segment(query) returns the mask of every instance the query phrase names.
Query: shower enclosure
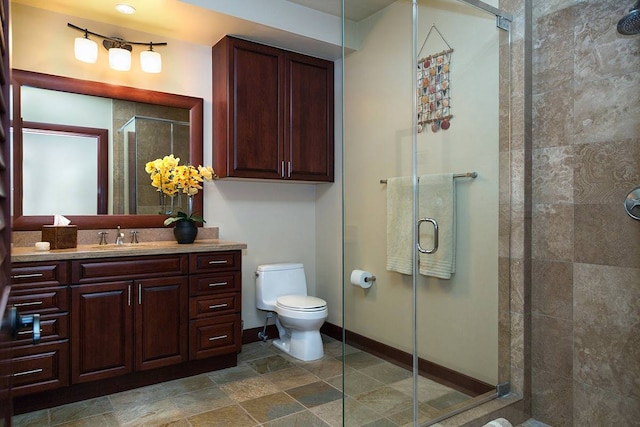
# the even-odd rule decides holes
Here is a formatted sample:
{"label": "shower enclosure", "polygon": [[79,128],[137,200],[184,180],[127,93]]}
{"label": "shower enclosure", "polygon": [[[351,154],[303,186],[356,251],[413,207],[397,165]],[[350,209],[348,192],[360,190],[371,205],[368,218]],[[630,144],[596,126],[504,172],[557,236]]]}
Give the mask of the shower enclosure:
{"label": "shower enclosure", "polygon": [[147,162],[173,154],[175,158],[180,158],[183,164],[187,164],[190,158],[189,151],[190,141],[189,122],[156,117],[135,115],[117,130],[115,149],[120,157],[120,168],[114,170],[114,180],[120,190],[119,194],[114,194],[114,200],[120,200],[119,207],[123,213],[132,214],[157,214],[161,211],[166,214],[171,214],[172,210],[180,208],[185,201],[180,199],[180,195],[168,201],[150,185],[149,175],[145,171],[145,166]]}
{"label": "shower enclosure", "polygon": [[[390,425],[429,425],[508,392],[509,265],[510,205],[509,154],[510,132],[510,16],[498,9],[498,5],[475,0],[398,0],[360,22],[344,21],[344,41],[355,48],[345,49],[343,57],[344,116],[343,129],[343,260],[344,392],[344,425],[363,425],[382,418]],[[377,278],[369,288],[351,284],[350,275],[355,269],[369,271]],[[372,355],[367,361],[350,357],[355,347]],[[347,9],[351,0],[344,0],[343,7]]]}

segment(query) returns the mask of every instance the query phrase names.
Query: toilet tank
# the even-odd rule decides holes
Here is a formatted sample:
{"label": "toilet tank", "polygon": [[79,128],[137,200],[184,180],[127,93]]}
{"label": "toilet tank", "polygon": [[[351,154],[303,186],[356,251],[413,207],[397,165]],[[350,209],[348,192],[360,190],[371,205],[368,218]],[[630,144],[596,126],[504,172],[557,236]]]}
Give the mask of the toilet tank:
{"label": "toilet tank", "polygon": [[276,301],[278,297],[288,295],[307,295],[306,281],[303,264],[299,263],[282,263],[278,264],[267,264],[258,266],[256,274],[256,307],[262,310],[275,311]]}

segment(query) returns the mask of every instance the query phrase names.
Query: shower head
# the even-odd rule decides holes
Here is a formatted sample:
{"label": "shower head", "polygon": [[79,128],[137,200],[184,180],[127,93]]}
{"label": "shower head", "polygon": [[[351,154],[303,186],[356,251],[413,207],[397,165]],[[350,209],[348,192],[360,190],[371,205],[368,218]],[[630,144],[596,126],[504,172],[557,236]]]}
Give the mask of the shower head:
{"label": "shower head", "polygon": [[638,0],[633,8],[631,9],[627,15],[620,19],[617,25],[617,30],[620,34],[627,35],[631,35],[640,34],[640,0]]}

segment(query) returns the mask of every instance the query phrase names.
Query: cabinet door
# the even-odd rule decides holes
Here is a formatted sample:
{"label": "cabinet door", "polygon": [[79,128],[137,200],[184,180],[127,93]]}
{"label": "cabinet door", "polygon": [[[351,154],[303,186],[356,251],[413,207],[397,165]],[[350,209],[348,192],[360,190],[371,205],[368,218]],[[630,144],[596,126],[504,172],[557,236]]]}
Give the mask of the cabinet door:
{"label": "cabinet door", "polygon": [[277,49],[232,38],[231,51],[231,61],[229,73],[230,84],[229,103],[229,136],[231,143],[229,149],[230,175],[238,177],[267,178],[278,179],[283,177],[282,165],[283,155],[283,119],[282,114],[284,63],[282,53]]}
{"label": "cabinet door", "polygon": [[188,359],[188,278],[183,276],[140,280],[135,281],[136,295],[135,324],[136,347],[135,356],[136,370],[145,370],[180,363]]}
{"label": "cabinet door", "polygon": [[334,181],[334,68],[332,62],[289,52],[286,55],[286,82],[287,94],[285,104],[287,123],[285,130],[285,142],[287,162],[286,178],[294,180],[319,181]]}
{"label": "cabinet door", "polygon": [[71,286],[72,303],[71,312],[71,332],[72,354],[71,371],[73,384],[96,380],[124,374],[131,372],[133,367],[133,311],[131,305],[133,296],[132,281],[119,281],[106,283]]}

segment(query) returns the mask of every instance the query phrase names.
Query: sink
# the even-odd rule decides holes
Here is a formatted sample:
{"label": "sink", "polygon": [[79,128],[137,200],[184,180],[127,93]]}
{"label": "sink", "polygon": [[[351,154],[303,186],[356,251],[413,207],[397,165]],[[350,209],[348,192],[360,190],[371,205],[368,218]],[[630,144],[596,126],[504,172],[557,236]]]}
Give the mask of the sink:
{"label": "sink", "polygon": [[127,243],[120,245],[113,244],[101,245],[91,245],[87,246],[88,249],[93,250],[118,250],[139,249],[143,249],[155,247],[159,246],[158,244],[146,243],[130,244],[132,243]]}

